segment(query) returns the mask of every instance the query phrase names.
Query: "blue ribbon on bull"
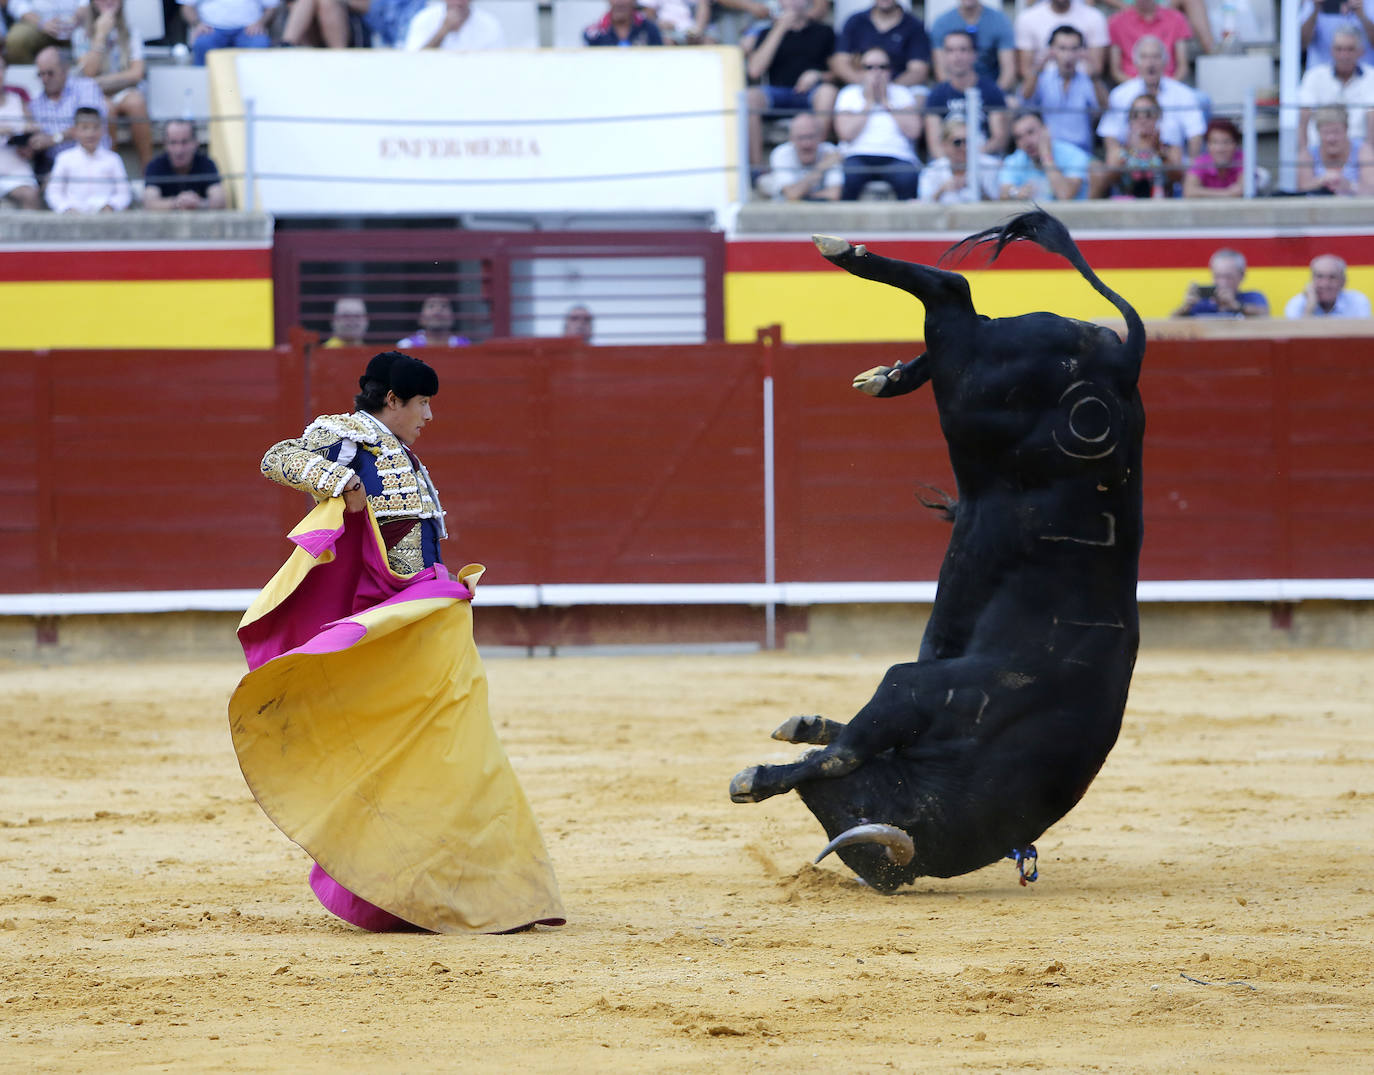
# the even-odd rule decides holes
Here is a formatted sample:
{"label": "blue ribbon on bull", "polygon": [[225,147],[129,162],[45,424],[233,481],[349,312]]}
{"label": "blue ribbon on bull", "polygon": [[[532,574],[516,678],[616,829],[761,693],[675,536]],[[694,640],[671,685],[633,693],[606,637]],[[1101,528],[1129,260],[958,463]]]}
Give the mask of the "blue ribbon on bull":
{"label": "blue ribbon on bull", "polygon": [[1014,849],[1005,857],[1015,861],[1019,875],[1019,884],[1024,886],[1038,879],[1038,859],[1036,847],[1032,844],[1023,849]]}

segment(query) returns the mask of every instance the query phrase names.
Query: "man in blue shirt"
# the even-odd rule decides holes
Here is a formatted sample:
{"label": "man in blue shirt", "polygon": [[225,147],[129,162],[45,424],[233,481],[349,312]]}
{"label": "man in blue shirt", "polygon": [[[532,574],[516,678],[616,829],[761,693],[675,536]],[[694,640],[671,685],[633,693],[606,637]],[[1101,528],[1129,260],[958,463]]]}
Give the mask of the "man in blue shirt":
{"label": "man in blue shirt", "polygon": [[875,0],[873,8],[855,14],[846,21],[837,39],[835,52],[830,61],[830,69],[843,85],[862,83],[865,77],[860,58],[872,48],[881,48],[889,55],[892,84],[908,87],[928,85],[931,57],[930,43],[922,22],[899,6],[896,0]]}
{"label": "man in blue shirt", "polygon": [[940,44],[946,79],[933,87],[926,100],[925,131],[926,144],[932,156],[940,143],[941,125],[947,117],[967,118],[965,93],[976,87],[980,94],[982,111],[978,123],[984,142],[984,151],[999,156],[1008,150],[1009,124],[1004,95],[995,82],[977,72],[974,65],[976,53],[973,38],[966,30],[958,29],[947,34]]}
{"label": "man in blue shirt", "polygon": [[964,30],[973,37],[977,54],[975,66],[979,74],[993,80],[1005,94],[1013,91],[1017,82],[1014,33],[1011,21],[997,8],[984,6],[979,0],[959,0],[959,5],[936,18],[930,29],[930,37],[937,49],[936,64],[938,78],[948,79],[939,50],[947,34],[956,30]]}
{"label": "man in blue shirt", "polygon": [[1041,70],[1035,89],[1025,103],[1040,110],[1053,139],[1069,142],[1088,152],[1093,150],[1096,117],[1106,106],[1106,92],[1101,80],[1093,78],[1079,67],[1085,50],[1082,32],[1066,24],[1054,29],[1050,39],[1051,61]]}
{"label": "man in blue shirt", "polygon": [[1052,200],[1079,200],[1087,197],[1092,156],[1071,143],[1053,140],[1038,113],[1026,110],[1017,114],[1012,123],[1012,133],[1017,149],[1004,161],[998,177],[1001,200],[1037,201]]}
{"label": "man in blue shirt", "polygon": [[629,47],[642,45],[651,46],[663,46],[663,37],[657,25],[637,10],[636,0],[609,0],[609,10],[603,18],[587,27],[583,35],[584,43],[589,46]]}
{"label": "man in blue shirt", "polygon": [[1190,281],[1181,306],[1173,312],[1173,317],[1207,317],[1260,318],[1269,316],[1269,307],[1266,297],[1258,291],[1242,291],[1241,286],[1246,269],[1246,260],[1240,252],[1229,248],[1221,248],[1212,255],[1209,265],[1213,280],[1212,285],[1202,285]]}

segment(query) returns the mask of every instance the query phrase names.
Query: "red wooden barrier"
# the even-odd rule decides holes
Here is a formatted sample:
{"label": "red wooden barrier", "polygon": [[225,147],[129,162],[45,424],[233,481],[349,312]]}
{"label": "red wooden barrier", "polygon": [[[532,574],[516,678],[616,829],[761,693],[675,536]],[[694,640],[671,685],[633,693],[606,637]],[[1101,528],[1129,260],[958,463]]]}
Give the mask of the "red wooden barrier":
{"label": "red wooden barrier", "polygon": [[[920,345],[708,345],[690,347],[597,348],[551,339],[498,341],[462,350],[425,352],[442,377],[435,421],[417,446],[440,486],[456,537],[447,558],[486,562],[491,583],[756,582],[764,579],[763,372],[771,369],[776,393],[777,580],[784,581],[933,580],[950,531],[915,499],[920,482],[955,492],[929,391],[882,402],[855,394],[848,382],[861,369],[913,355]],[[367,352],[65,352],[0,355],[9,376],[0,404],[6,470],[0,477],[0,591],[9,593],[244,588],[262,585],[287,552],[284,533],[309,505],[258,476],[257,461],[268,444],[299,432],[308,415],[348,410]],[[1374,391],[1374,342],[1367,338],[1154,341],[1141,384],[1147,406],[1145,579],[1374,578],[1374,436],[1367,414]]]}

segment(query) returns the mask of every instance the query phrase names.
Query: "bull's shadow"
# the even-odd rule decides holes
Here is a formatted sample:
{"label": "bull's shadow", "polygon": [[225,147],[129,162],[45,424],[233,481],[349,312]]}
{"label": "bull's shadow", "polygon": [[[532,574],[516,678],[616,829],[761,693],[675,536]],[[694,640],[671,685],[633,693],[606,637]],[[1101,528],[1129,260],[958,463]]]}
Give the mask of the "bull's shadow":
{"label": "bull's shadow", "polygon": [[891,667],[871,700],[847,724],[815,716],[792,717],[774,732],[774,738],[821,747],[792,764],[748,767],[731,782],[731,799],[750,803],[795,789],[822,824],[841,858],[873,887],[888,892],[921,876],[955,877],[1007,857],[1033,856],[1033,841],[1080,800],[1117,739],[1138,644],[1136,589],[1141,538],[1141,452],[1144,416],[1137,385],[1146,339],[1138,313],[1094,274],[1059,220],[1037,209],[955,244],[952,255],[992,242],[992,260],[1012,241],[1028,240],[1067,259],[1126,318],[1126,340],[1099,326],[1044,312],[991,320],[976,313],[966,279],[951,271],[882,257],[840,239],[818,235],[814,242],[829,261],[855,275],[906,290],[925,305],[925,354],[894,367],[876,367],[855,377],[854,388],[884,399],[931,384],[957,485],[953,530],[917,661]]}

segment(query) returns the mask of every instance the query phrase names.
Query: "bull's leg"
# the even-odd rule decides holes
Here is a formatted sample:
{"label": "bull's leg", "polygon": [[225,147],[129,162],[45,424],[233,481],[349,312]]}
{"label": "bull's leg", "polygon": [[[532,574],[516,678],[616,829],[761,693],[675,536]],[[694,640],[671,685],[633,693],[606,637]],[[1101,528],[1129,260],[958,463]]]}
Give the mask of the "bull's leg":
{"label": "bull's leg", "polygon": [[968,284],[962,275],[933,267],[885,257],[871,253],[862,245],[855,247],[846,240],[834,236],[814,235],[813,241],[822,255],[834,264],[859,277],[883,283],[907,291],[923,303],[929,312],[932,308],[963,312],[976,317]]}
{"label": "bull's leg", "polygon": [[791,791],[803,782],[844,777],[885,751],[915,745],[934,726],[939,737],[959,737],[978,725],[990,700],[988,692],[998,669],[988,658],[966,658],[927,660],[896,665],[888,670],[871,700],[845,725],[835,724],[834,735],[826,746],[791,764],[754,766],[739,772],[730,784],[730,795],[734,802],[755,802]]}
{"label": "bull's leg", "polygon": [[844,724],[816,715],[798,715],[785,720],[772,734],[773,739],[796,744],[827,745],[844,729]]}
{"label": "bull's leg", "polygon": [[930,378],[928,354],[924,353],[906,362],[893,366],[878,366],[862,372],[853,378],[853,387],[865,394],[880,398],[890,398],[911,392],[928,382]]}
{"label": "bull's leg", "polygon": [[731,782],[730,793],[734,802],[754,802],[788,792],[804,781],[831,779],[847,775],[884,750],[915,740],[928,724],[937,702],[946,693],[941,685],[948,677],[941,661],[902,664],[890,668],[873,697],[847,725],[833,723],[835,735],[826,746],[789,765],[756,765],[740,772]]}

